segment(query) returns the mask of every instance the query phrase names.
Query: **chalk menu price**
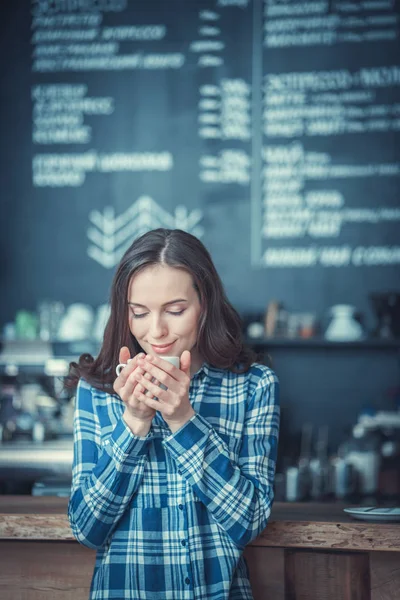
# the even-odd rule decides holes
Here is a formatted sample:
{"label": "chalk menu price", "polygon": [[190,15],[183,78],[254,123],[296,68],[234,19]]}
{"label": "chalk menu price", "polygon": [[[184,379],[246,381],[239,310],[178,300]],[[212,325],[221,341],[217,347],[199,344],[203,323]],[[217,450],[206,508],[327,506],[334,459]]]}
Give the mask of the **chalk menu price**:
{"label": "chalk menu price", "polygon": [[[102,128],[106,119],[114,120],[119,117],[114,83],[108,84],[105,76],[103,85],[94,85],[99,73],[104,72],[124,73],[136,70],[154,70],[181,69],[185,59],[181,52],[153,51],[154,45],[159,46],[167,35],[166,26],[162,24],[107,24],[107,19],[118,17],[124,22],[129,6],[128,0],[109,0],[101,2],[90,1],[80,2],[33,2],[32,36],[33,54],[32,69],[35,81],[32,87],[33,117],[33,144],[44,150],[35,154],[32,165],[34,187],[76,187],[84,185],[88,173],[108,173],[124,171],[166,171],[172,169],[173,157],[168,148],[155,152],[122,152],[114,147],[115,143],[111,138],[108,149],[100,153],[94,146],[94,134]],[[92,86],[103,91],[101,95],[91,93]],[[70,146],[82,148],[82,151],[67,151]],[[152,51],[148,51],[148,45],[153,45]],[[54,145],[58,150],[48,151]]]}
{"label": "chalk menu price", "polygon": [[262,124],[255,151],[261,175],[254,173],[252,245],[254,263],[262,262],[268,268],[370,266],[396,265],[400,263],[398,236],[400,216],[399,192],[400,158],[400,79],[399,4],[393,1],[327,2],[287,2],[265,0],[263,7],[264,22],[262,59],[259,63],[261,89],[257,107]]}
{"label": "chalk menu price", "polygon": [[[36,149],[32,162],[33,185],[38,191],[52,188],[76,190],[94,181],[95,177],[122,173],[143,174],[150,172],[170,176],[169,183],[158,187],[159,214],[169,201],[161,196],[170,188],[186,187],[187,169],[196,174],[191,185],[192,207],[199,212],[208,187],[233,187],[232,197],[248,197],[251,174],[251,44],[242,44],[248,50],[232,61],[239,42],[235,30],[242,28],[246,41],[251,31],[252,10],[248,1],[238,0],[191,2],[180,0],[153,2],[121,0],[32,2],[33,85],[32,90],[33,116],[32,140]],[[123,124],[124,114],[131,118],[131,114],[140,115],[131,134]],[[191,218],[172,220],[164,214],[164,223],[170,226],[187,225]],[[168,123],[176,124],[173,135],[158,129],[158,123],[166,129]],[[157,218],[149,224],[157,226]],[[149,137],[157,142],[149,144]],[[145,150],[150,144],[152,151]]]}
{"label": "chalk menu price", "polygon": [[[249,221],[240,225],[248,234],[253,266],[272,268],[400,265],[400,250],[397,239],[400,211],[397,194],[400,172],[400,80],[399,3],[385,0],[346,2],[278,0],[220,0],[152,2],[133,0],[38,0],[32,2],[32,72],[33,140],[32,179],[37,195],[50,198],[51,189],[67,192],[71,206],[96,196],[107,179],[133,177],[141,181],[146,195],[133,206],[123,206],[125,226],[135,214],[136,224],[127,231],[130,235],[160,224],[184,227],[201,236],[201,217],[210,198],[226,200],[232,210],[246,201],[251,207]],[[172,188],[176,197],[186,198],[188,177],[191,191],[186,207],[170,207]],[[103,260],[104,266],[113,266],[118,256],[114,253]]]}

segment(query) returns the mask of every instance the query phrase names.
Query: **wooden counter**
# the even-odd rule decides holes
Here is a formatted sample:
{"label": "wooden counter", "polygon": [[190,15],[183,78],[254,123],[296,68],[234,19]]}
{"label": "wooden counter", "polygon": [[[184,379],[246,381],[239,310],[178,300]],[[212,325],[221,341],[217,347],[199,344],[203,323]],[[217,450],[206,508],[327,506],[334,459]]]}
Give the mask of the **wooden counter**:
{"label": "wooden counter", "polygon": [[[245,552],[255,600],[398,600],[400,596],[400,524],[386,524],[357,521],[344,514],[341,504],[297,504],[275,503],[269,524],[262,534],[247,547]],[[87,600],[95,552],[80,545],[73,538],[66,515],[67,499],[54,497],[0,496],[0,599],[5,600]]]}

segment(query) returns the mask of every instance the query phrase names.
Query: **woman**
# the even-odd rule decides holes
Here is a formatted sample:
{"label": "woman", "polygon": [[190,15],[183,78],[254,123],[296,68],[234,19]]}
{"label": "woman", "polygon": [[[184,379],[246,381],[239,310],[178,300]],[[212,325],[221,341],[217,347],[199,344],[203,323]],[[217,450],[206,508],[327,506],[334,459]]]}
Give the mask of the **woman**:
{"label": "woman", "polygon": [[[73,533],[80,543],[98,550],[90,594],[90,599],[203,600],[236,600],[253,599],[243,554],[243,548],[265,528],[271,510],[279,424],[278,381],[272,370],[255,362],[252,352],[241,344],[241,320],[226,298],[221,282],[207,250],[197,238],[180,230],[157,229],[144,234],[131,245],[118,265],[111,291],[111,314],[106,328],[102,347],[96,361],[87,355],[71,365],[69,385],[78,383],[75,410],[73,481],[69,506],[69,518]],[[167,355],[180,357],[180,369],[162,358]],[[127,363],[118,376],[114,374],[118,363]]]}

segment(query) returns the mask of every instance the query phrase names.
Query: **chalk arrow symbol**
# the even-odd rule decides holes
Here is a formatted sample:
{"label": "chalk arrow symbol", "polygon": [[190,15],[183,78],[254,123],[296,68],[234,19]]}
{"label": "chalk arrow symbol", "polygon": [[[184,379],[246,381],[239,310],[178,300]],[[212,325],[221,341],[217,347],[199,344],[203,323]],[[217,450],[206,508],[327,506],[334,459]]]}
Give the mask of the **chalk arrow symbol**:
{"label": "chalk arrow symbol", "polygon": [[176,208],[173,216],[161,207],[149,196],[141,196],[123,213],[116,217],[114,207],[110,206],[105,207],[102,212],[97,210],[90,211],[89,219],[93,227],[89,227],[87,231],[88,239],[93,243],[88,248],[88,255],[107,269],[115,266],[134,239],[154,228],[161,227],[184,229],[200,238],[204,232],[203,228],[198,225],[203,216],[202,211],[197,208],[189,213],[187,208],[181,205]]}
{"label": "chalk arrow symbol", "polygon": [[137,217],[139,213],[139,206],[137,201],[131,205],[125,212],[118,216],[115,220],[115,232]]}
{"label": "chalk arrow symbol", "polygon": [[89,246],[88,251],[88,255],[97,262],[106,268],[110,268],[114,267],[117,263],[119,259],[116,259],[115,255],[104,252],[98,248],[94,246]]}
{"label": "chalk arrow symbol", "polygon": [[195,226],[201,221],[203,217],[203,212],[199,209],[194,209],[190,214],[188,218],[188,227],[191,229]]}
{"label": "chalk arrow symbol", "polygon": [[115,235],[106,235],[102,234],[94,228],[89,228],[87,232],[88,238],[96,245],[102,250],[106,252],[114,252],[116,244],[115,243]]}
{"label": "chalk arrow symbol", "polygon": [[197,209],[193,210],[190,214],[185,206],[178,206],[175,210],[175,222],[174,226],[189,232],[192,233],[197,224],[201,221],[203,215],[201,210]]}
{"label": "chalk arrow symbol", "polygon": [[108,235],[114,234],[116,228],[115,223],[115,213],[113,207],[105,207],[103,213],[96,210],[92,211],[89,216],[90,221],[101,231]]}
{"label": "chalk arrow symbol", "polygon": [[[162,208],[150,197],[142,197],[138,200],[140,216],[143,218],[143,225],[145,225],[144,219],[143,215],[147,215],[151,218],[148,222],[150,228],[154,228],[160,225],[169,228],[174,228],[174,218],[166,211]],[[142,226],[142,220],[140,224]]]}
{"label": "chalk arrow symbol", "polygon": [[[128,240],[131,244],[134,238],[138,236],[138,232],[141,228],[138,218],[133,222],[129,223],[115,235],[115,242],[116,248]],[[148,230],[152,228],[146,224]]]}
{"label": "chalk arrow symbol", "polygon": [[198,224],[201,220],[203,215],[201,210],[197,209],[194,210],[189,213],[185,206],[178,206],[175,211],[175,227],[181,228],[186,230],[186,231],[190,232],[194,226]]}

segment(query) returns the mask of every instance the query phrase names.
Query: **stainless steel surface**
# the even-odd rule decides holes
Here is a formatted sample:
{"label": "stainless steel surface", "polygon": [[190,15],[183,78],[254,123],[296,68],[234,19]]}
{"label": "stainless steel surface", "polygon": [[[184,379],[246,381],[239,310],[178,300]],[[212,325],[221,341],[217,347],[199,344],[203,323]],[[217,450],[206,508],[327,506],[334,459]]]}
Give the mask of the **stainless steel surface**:
{"label": "stainless steel surface", "polygon": [[35,478],[43,476],[71,476],[72,470],[73,448],[73,440],[72,439],[45,442],[41,443],[22,442],[8,443],[0,444],[0,479],[16,479]]}

